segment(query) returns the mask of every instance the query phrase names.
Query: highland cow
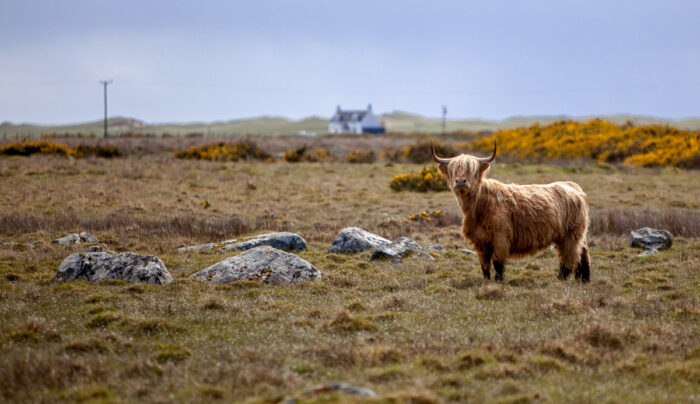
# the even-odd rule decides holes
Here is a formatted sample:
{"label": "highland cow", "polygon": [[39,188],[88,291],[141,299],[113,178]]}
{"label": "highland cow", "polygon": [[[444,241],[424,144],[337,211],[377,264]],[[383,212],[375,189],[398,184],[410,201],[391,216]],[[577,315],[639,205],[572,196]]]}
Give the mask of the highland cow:
{"label": "highland cow", "polygon": [[479,158],[464,154],[451,158],[441,158],[436,155],[434,147],[431,142],[432,155],[440,170],[446,177],[448,185],[455,195],[463,214],[462,235],[472,243],[478,254],[484,278],[491,279],[491,261],[496,271],[495,280],[503,280],[504,265],[508,259],[532,255],[554,244],[558,250],[560,259],[559,279],[566,280],[571,271],[575,271],[575,278],[585,282],[590,282],[590,259],[586,236],[589,223],[589,203],[587,197],[578,184],[571,182],[557,182],[541,185],[528,185],[506,184],[484,177],[496,155],[497,148],[495,141],[493,152],[489,158]]}

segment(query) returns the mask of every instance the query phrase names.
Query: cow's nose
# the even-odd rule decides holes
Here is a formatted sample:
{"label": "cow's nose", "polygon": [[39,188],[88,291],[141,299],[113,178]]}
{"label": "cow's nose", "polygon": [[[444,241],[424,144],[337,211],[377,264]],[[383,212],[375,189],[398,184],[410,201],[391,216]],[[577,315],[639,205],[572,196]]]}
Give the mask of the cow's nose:
{"label": "cow's nose", "polygon": [[455,186],[467,186],[467,182],[466,178],[457,178],[455,181]]}

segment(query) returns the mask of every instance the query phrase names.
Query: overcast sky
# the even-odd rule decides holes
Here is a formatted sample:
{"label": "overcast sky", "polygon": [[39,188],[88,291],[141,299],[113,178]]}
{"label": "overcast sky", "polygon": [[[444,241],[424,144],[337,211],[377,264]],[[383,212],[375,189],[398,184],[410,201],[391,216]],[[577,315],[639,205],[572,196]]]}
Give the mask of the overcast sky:
{"label": "overcast sky", "polygon": [[673,118],[700,116],[700,0],[553,1],[294,1],[290,0],[198,1],[1,0],[0,5],[0,122],[69,123],[101,119],[103,112],[101,79],[114,79],[108,90],[110,116],[128,116],[154,123],[227,120],[264,115],[282,116],[297,119],[314,115],[329,117],[338,105],[349,108],[364,108],[370,102],[378,113],[403,110],[437,118],[446,104],[450,118],[502,119],[512,116],[565,114],[575,116],[627,113]]}

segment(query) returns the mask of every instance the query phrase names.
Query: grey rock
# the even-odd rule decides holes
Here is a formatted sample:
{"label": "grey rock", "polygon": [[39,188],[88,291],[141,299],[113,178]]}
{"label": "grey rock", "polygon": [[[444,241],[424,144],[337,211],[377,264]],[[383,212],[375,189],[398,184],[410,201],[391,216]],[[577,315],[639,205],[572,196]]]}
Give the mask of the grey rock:
{"label": "grey rock", "polygon": [[666,230],[659,230],[646,227],[631,232],[629,242],[630,247],[637,247],[652,250],[657,250],[671,247],[673,240],[672,234]]}
{"label": "grey rock", "polygon": [[396,264],[400,264],[402,263],[402,259],[399,257],[395,257],[390,260],[390,263],[396,265]]}
{"label": "grey rock", "polygon": [[242,280],[258,280],[262,282],[278,285],[286,285],[294,283],[321,279],[321,272],[308,262],[297,256],[269,246],[260,246],[246,251],[236,256],[225,259],[192,275],[190,278],[217,283],[225,283]]}
{"label": "grey rock", "polygon": [[204,243],[206,244],[201,244],[189,246],[178,248],[178,252],[198,251],[203,250],[211,250],[217,247],[219,245],[216,243]]}
{"label": "grey rock", "polygon": [[384,245],[390,244],[391,242],[384,238],[357,227],[349,227],[341,230],[332,243],[329,252],[334,253],[356,253],[366,251]]}
{"label": "grey rock", "polygon": [[93,243],[98,242],[98,239],[94,236],[91,234],[87,232],[81,232],[79,235],[81,242]]}
{"label": "grey rock", "polygon": [[109,279],[120,279],[130,282],[136,283],[167,284],[172,282],[173,278],[163,263],[158,257],[151,255],[142,255],[131,253],[122,253],[115,255],[111,255],[105,252],[93,252],[89,253],[80,253],[72,254],[65,259],[60,266],[54,281],[61,282],[76,280],[87,280],[94,283]]}
{"label": "grey rock", "polygon": [[276,233],[271,233],[260,235],[246,241],[233,244],[226,244],[220,249],[224,251],[239,250],[247,250],[262,246],[270,246],[278,249],[299,251],[305,250],[307,246],[305,240],[300,236],[296,234],[287,232],[280,232]]}
{"label": "grey rock", "polygon": [[88,252],[104,252],[105,250],[103,247],[96,245],[92,246],[90,246],[85,250]]}
{"label": "grey rock", "polygon": [[427,251],[445,251],[445,247],[439,244],[436,244],[436,245],[424,247],[423,249]]}
{"label": "grey rock", "polygon": [[96,237],[91,234],[87,232],[82,232],[80,233],[74,233],[66,235],[63,237],[53,240],[52,239],[52,243],[57,244],[79,244],[83,242],[93,243],[99,241]]}
{"label": "grey rock", "polygon": [[423,252],[419,252],[415,254],[414,257],[419,258],[431,260],[435,260],[435,258],[431,255],[427,253]]}
{"label": "grey rock", "polygon": [[645,250],[638,254],[637,257],[641,258],[644,257],[658,254],[658,250],[654,249],[648,249],[650,250]]}
{"label": "grey rock", "polygon": [[420,250],[423,248],[414,241],[405,237],[401,237],[390,244],[379,245],[373,253],[371,257],[371,260],[383,259],[400,257],[404,256],[407,252]]}
{"label": "grey rock", "polygon": [[471,250],[467,249],[460,249],[460,253],[461,252],[465,254],[470,255],[475,254],[475,252]]}

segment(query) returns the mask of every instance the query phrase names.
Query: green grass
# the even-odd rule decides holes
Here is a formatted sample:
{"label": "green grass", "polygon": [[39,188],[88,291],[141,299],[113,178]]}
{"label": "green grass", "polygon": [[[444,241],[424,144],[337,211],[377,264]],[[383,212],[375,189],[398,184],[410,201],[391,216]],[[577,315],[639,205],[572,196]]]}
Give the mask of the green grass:
{"label": "green grass", "polygon": [[[375,403],[496,402],[690,402],[698,396],[700,353],[700,282],[698,278],[700,238],[676,237],[673,248],[646,259],[635,258],[639,251],[627,247],[627,234],[607,231],[591,234],[592,284],[557,281],[557,256],[550,252],[507,264],[504,283],[483,281],[477,258],[457,251],[468,246],[461,238],[458,222],[429,223],[409,220],[407,216],[426,210],[458,215],[455,198],[449,193],[396,193],[387,185],[394,174],[418,170],[419,166],[398,164],[226,163],[175,160],[169,153],[112,160],[68,160],[50,157],[0,159],[0,242],[11,243],[0,250],[0,399],[5,402],[272,402],[286,396],[297,396],[301,402],[368,402],[364,399],[326,393],[311,397],[302,393],[330,382],[344,382],[376,390]],[[577,167],[495,165],[491,177],[514,182],[578,181],[590,197],[594,215],[602,209],[674,211],[696,218],[700,196],[700,174],[694,171],[633,169],[584,165]],[[188,279],[189,275],[230,255],[216,251],[177,253],[178,247],[280,229],[298,232],[310,246],[299,255],[323,271],[323,281],[286,287],[247,282],[213,285]],[[52,239],[77,230],[91,230],[108,249],[159,255],[176,280],[167,286],[135,285],[114,281],[93,285],[83,281],[60,284],[51,282],[59,264],[70,253],[84,251],[85,245],[50,245]],[[424,245],[443,244],[448,251],[431,253],[437,260],[405,259],[401,265],[369,260],[369,252],[350,255],[326,253],[339,229],[353,224],[392,239],[406,235]],[[238,216],[247,227],[213,226]],[[199,220],[180,226],[175,221],[192,216]],[[145,209],[113,212],[117,209],[135,206]],[[68,181],[62,173],[73,172]]]}

